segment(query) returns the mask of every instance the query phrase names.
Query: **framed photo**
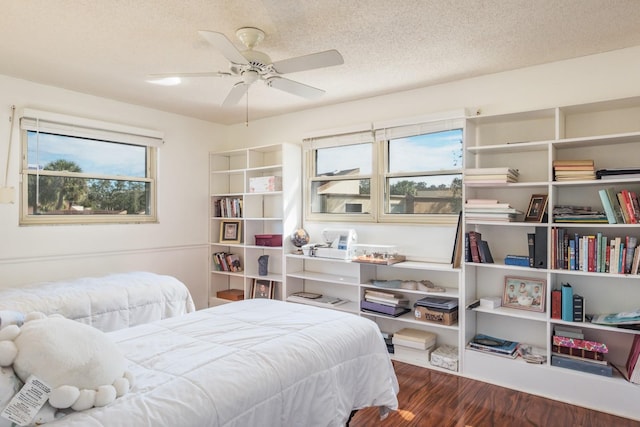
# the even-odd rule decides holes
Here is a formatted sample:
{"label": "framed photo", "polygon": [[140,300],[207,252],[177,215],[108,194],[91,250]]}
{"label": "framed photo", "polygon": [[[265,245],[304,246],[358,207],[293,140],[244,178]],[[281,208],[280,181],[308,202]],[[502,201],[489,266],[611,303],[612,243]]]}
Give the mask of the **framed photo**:
{"label": "framed photo", "polygon": [[240,220],[223,220],[220,224],[220,230],[219,243],[240,243],[241,239],[241,233],[242,225]]}
{"label": "framed photo", "polygon": [[260,279],[254,279],[252,289],[252,298],[259,298],[272,299],[274,294],[274,282],[272,281]]}
{"label": "framed photo", "polygon": [[531,198],[524,220],[527,222],[541,222],[547,205],[548,195],[534,194]]}
{"label": "framed photo", "polygon": [[504,291],[502,301],[502,306],[512,308],[541,312],[545,312],[546,280],[540,279],[509,276],[505,276]]}

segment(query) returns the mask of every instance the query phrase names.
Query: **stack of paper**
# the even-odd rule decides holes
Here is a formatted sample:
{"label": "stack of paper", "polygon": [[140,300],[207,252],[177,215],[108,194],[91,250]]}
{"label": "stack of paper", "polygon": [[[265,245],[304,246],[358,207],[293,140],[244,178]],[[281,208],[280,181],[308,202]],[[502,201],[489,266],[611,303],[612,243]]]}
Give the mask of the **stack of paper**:
{"label": "stack of paper", "polygon": [[464,181],[466,185],[481,184],[511,183],[518,181],[519,173],[517,169],[506,167],[493,167],[489,168],[473,168],[465,169],[464,174]]}
{"label": "stack of paper", "polygon": [[483,202],[481,199],[469,199],[465,204],[464,212],[467,221],[490,221],[509,222],[517,220],[517,215],[522,214],[522,212],[510,206],[510,203],[501,203],[496,200]]}

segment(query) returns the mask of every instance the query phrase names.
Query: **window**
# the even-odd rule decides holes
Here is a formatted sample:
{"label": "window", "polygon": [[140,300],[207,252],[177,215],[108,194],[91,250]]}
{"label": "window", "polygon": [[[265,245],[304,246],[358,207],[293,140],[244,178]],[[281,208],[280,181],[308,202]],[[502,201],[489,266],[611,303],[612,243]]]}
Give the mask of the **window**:
{"label": "window", "polygon": [[393,215],[408,214],[458,214],[462,207],[462,128],[391,139],[386,142],[386,152],[387,162],[385,176],[385,202],[384,213]]}
{"label": "window", "polygon": [[306,140],[308,189],[309,197],[305,199],[309,205],[306,210],[307,220],[328,220],[332,219],[362,221],[366,219],[379,222],[416,221],[427,223],[455,223],[462,208],[463,135],[464,129],[464,112],[455,112],[427,118],[409,119],[403,121],[373,124],[375,141],[370,141],[371,132],[356,132]]}
{"label": "window", "polygon": [[23,133],[23,155],[21,203],[21,224],[113,223],[157,222],[155,198],[156,190],[156,163],[157,147],[162,141],[159,135],[149,131],[49,113],[26,110],[20,122]]}
{"label": "window", "polygon": [[356,216],[360,220],[371,218],[374,211],[374,185],[372,181],[375,153],[373,139],[373,134],[369,131],[365,131],[325,138],[316,139],[307,141],[307,152],[310,157],[309,166],[309,182],[306,214],[308,218],[339,219]]}

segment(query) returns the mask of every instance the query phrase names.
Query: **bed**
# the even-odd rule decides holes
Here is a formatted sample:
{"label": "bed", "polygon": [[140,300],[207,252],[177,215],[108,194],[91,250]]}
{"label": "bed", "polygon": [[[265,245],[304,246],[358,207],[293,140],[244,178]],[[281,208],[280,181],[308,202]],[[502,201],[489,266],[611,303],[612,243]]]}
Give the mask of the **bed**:
{"label": "bed", "polygon": [[398,383],[384,342],[376,324],[369,320],[352,314],[322,308],[266,299],[252,299],[227,304],[174,317],[108,332],[126,357],[129,370],[135,375],[135,384],[129,392],[105,407],[70,413],[46,425],[51,427],[146,426],[225,426],[344,426],[354,410],[371,406],[379,407],[381,417],[397,407]]}

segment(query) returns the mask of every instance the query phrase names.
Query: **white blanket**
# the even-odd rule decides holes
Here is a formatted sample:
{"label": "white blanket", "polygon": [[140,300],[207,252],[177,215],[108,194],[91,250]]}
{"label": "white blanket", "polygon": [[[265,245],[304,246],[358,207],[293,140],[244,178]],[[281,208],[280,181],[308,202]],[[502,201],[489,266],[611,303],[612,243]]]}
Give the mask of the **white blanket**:
{"label": "white blanket", "polygon": [[12,310],[24,313],[39,311],[48,315],[60,314],[67,318],[91,325],[106,332],[179,315],[195,311],[193,300],[186,286],[175,277],[147,272],[131,272],[98,277],[82,278],[66,281],[47,282],[0,290],[0,310]]}
{"label": "white blanket", "polygon": [[256,299],[235,302],[174,318],[109,333],[123,351],[136,378],[135,384],[131,391],[106,407],[70,414],[46,426],[90,427],[105,426],[202,427],[209,426],[242,427],[261,426],[343,426],[352,410],[370,406],[380,406],[383,411],[397,408],[398,383],[384,342],[376,324],[369,320],[355,315],[331,310],[272,300]]}

